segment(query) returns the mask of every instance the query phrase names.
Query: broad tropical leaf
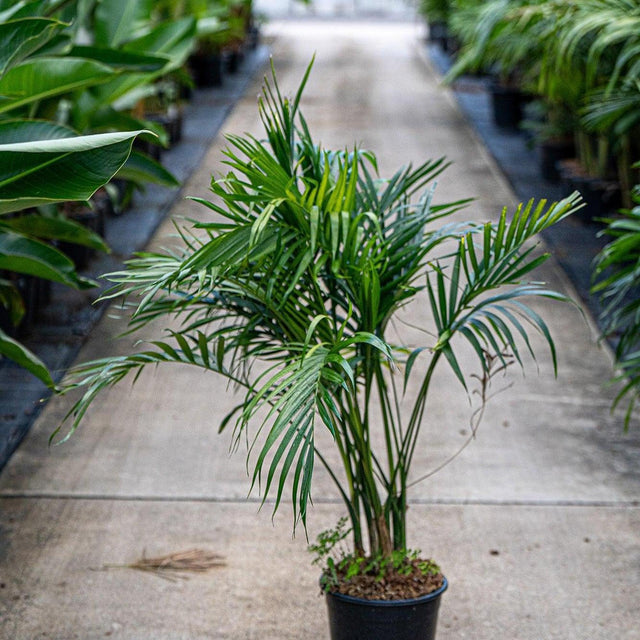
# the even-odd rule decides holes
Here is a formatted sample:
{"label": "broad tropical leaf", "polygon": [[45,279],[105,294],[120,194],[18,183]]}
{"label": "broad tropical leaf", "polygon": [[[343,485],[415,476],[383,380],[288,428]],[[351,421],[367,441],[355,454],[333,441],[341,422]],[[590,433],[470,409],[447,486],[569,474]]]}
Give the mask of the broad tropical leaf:
{"label": "broad tropical leaf", "polygon": [[29,124],[19,123],[15,126],[20,132],[12,132],[10,126],[0,127],[0,214],[58,201],[75,200],[88,200],[96,190],[110,180],[125,162],[130,152],[133,140],[141,131],[101,134],[86,136],[60,137],[60,134],[68,136],[63,129],[47,128],[42,125],[35,125],[40,129],[46,129],[49,135],[58,137],[27,142],[10,142],[5,144],[4,140],[22,136],[31,128]]}
{"label": "broad tropical leaf", "polygon": [[41,100],[105,82],[114,75],[114,70],[109,66],[90,60],[66,57],[44,57],[30,59],[8,70],[0,80],[0,114]]}
{"label": "broad tropical leaf", "polygon": [[53,390],[55,384],[45,364],[32,352],[23,345],[0,330],[0,356],[6,357],[31,373]]}
{"label": "broad tropical leaf", "polygon": [[43,15],[45,5],[47,4],[47,0],[8,0],[2,4],[2,10],[0,13],[0,22],[8,21],[26,17],[38,17]]}
{"label": "broad tropical leaf", "polygon": [[113,78],[105,84],[95,87],[93,91],[101,104],[110,104],[146,84],[150,83],[156,78],[181,68],[194,47],[196,24],[194,18],[185,18],[175,21],[167,22],[157,25],[148,33],[127,43],[123,47],[123,52],[158,57],[162,57],[167,61],[161,69],[151,73],[139,74],[132,73]]}
{"label": "broad tropical leaf", "polygon": [[152,0],[137,0],[133,2],[129,0],[102,0],[97,6],[94,25],[96,45],[118,48],[138,35],[140,31],[146,28],[150,22],[151,10],[153,6]]}
{"label": "broad tropical leaf", "polygon": [[62,28],[63,24],[57,20],[46,18],[27,18],[0,23],[0,78],[10,68],[18,64],[37,50]]}
{"label": "broad tropical leaf", "polygon": [[78,58],[86,60],[92,60],[106,65],[114,69],[149,73],[156,72],[166,67],[169,62],[169,58],[165,56],[149,55],[144,52],[139,53],[132,51],[118,50],[106,47],[82,46],[76,45],[69,50],[68,56],[72,58]]}
{"label": "broad tropical leaf", "polygon": [[0,235],[4,229],[9,229],[23,235],[41,239],[61,241],[86,246],[101,251],[108,252],[109,248],[101,237],[82,224],[68,218],[64,214],[29,213],[0,220]]}
{"label": "broad tropical leaf", "polygon": [[0,268],[14,272],[26,274],[61,283],[72,287],[84,288],[94,285],[76,274],[74,263],[62,253],[47,243],[30,238],[6,228],[0,227]]}
{"label": "broad tropical leaf", "polygon": [[191,17],[185,17],[177,20],[163,22],[154,26],[149,32],[126,43],[122,49],[129,52],[150,54],[167,57],[171,62],[170,70],[182,66],[193,48],[196,31],[196,20]]}

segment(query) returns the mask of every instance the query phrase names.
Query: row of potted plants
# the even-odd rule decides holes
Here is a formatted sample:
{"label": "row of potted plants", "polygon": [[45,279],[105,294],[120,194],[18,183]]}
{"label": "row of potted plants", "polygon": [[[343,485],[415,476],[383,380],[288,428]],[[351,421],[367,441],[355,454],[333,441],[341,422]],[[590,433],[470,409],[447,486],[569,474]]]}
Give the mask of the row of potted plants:
{"label": "row of potted plants", "polygon": [[638,257],[638,194],[640,146],[640,2],[636,0],[499,0],[422,0],[421,9],[428,21],[433,38],[453,55],[454,63],[446,79],[450,82],[466,73],[481,73],[489,75],[495,122],[500,126],[522,127],[531,132],[537,144],[542,176],[549,180],[563,179],[567,191],[580,191],[585,201],[582,218],[602,224],[602,234],[613,237],[594,262],[592,294],[600,298],[603,310],[599,318],[602,334],[613,345],[619,374],[614,380],[622,386],[616,401],[628,400],[625,426],[629,426],[640,391],[640,325],[637,314],[640,299]]}
{"label": "row of potted plants", "polygon": [[[51,379],[43,364],[18,341],[25,319],[36,317],[38,304],[47,302],[47,283],[52,280],[76,287],[92,285],[78,274],[94,251],[108,251],[102,237],[105,215],[122,213],[135,190],[151,183],[177,187],[177,180],[161,165],[161,149],[178,141],[181,134],[181,102],[185,88],[193,85],[189,63],[202,38],[231,32],[230,22],[239,15],[243,26],[234,30],[233,45],[238,53],[250,34],[252,7],[251,0],[221,0],[206,3],[171,0],[165,2],[106,0],[90,2],[51,0],[19,3],[3,0],[0,4],[0,162],[3,174],[0,183],[0,299],[1,303],[0,354],[26,367],[51,386]],[[221,48],[232,39],[220,36]]]}
{"label": "row of potted plants", "polygon": [[631,187],[639,178],[633,163],[640,155],[640,11],[639,0],[493,0],[423,0],[421,7],[429,22],[455,39],[455,62],[447,77],[450,82],[464,73],[484,73],[490,76],[497,123],[506,126],[521,126],[523,117],[540,150],[543,175],[550,179],[558,178],[556,160],[565,160],[559,167],[571,191],[576,189],[583,193],[586,203],[584,214],[589,218],[605,215],[623,204],[629,207]]}

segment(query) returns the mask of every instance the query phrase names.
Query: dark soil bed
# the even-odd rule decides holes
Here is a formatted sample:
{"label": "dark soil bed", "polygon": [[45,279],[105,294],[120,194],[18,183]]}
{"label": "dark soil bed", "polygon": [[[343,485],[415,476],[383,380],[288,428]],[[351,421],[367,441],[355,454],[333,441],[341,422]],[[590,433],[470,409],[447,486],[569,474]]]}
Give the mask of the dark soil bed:
{"label": "dark soil bed", "polygon": [[369,600],[400,600],[417,598],[428,594],[440,588],[443,584],[444,578],[441,573],[426,573],[419,568],[424,561],[420,559],[411,560],[411,568],[410,573],[400,573],[394,570],[388,569],[384,578],[380,578],[376,575],[360,574],[346,580],[343,572],[338,571],[339,582],[337,587],[333,588],[332,592]]}

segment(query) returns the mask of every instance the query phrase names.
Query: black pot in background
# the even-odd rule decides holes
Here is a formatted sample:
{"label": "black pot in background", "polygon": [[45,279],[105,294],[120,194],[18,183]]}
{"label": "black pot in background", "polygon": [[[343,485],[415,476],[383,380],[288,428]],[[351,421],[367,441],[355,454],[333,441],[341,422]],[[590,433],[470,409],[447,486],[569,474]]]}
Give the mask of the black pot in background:
{"label": "black pot in background", "polygon": [[622,205],[620,186],[618,182],[585,175],[576,161],[561,161],[557,163],[566,196],[577,190],[581,195],[585,204],[575,215],[579,220],[591,224],[616,212]]}
{"label": "black pot in background", "polygon": [[27,330],[34,326],[41,312],[51,301],[51,282],[47,280],[30,276],[25,276],[22,293],[25,304],[25,314],[21,326],[22,331]]}
{"label": "black pot in background", "polygon": [[390,601],[372,601],[339,594],[325,593],[328,610],[331,640],[434,640],[436,636],[437,617],[441,596],[447,588],[446,578],[443,586],[435,592],[415,599]]}
{"label": "black pot in background", "polygon": [[585,203],[585,207],[579,210],[577,214],[580,219],[588,223],[596,222],[600,219],[605,218],[616,212],[622,205],[620,188],[618,183],[594,178],[585,177],[573,180],[573,188],[581,193]]}
{"label": "black pot in background", "polygon": [[99,231],[100,235],[104,236],[105,228],[105,221],[107,217],[115,215],[114,204],[106,188],[102,187],[92,196],[90,201],[93,209],[99,214],[101,223]]}
{"label": "black pot in background", "polygon": [[147,155],[157,162],[161,161],[162,148],[157,144],[142,137],[137,137],[133,143],[133,149]]}
{"label": "black pot in background", "polygon": [[169,145],[171,146],[177,143],[181,140],[183,127],[182,111],[178,105],[170,105],[165,113],[156,113],[147,115],[146,119],[156,122],[162,125],[167,132],[169,140]]}
{"label": "black pot in background", "polygon": [[189,59],[189,67],[191,70],[196,87],[203,88],[220,87],[223,83],[223,60],[222,55],[218,52],[211,52],[207,53],[201,52],[195,52]]}
{"label": "black pot in background", "polygon": [[242,51],[238,49],[232,49],[225,52],[223,56],[224,66],[224,70],[230,74],[234,74],[238,72],[239,69],[244,56]]}
{"label": "black pot in background", "polygon": [[446,46],[447,39],[449,38],[449,32],[447,24],[445,21],[434,20],[429,22],[428,27],[428,41],[439,45],[444,49]]}
{"label": "black pot in background", "polygon": [[[189,102],[193,97],[193,83],[186,84],[186,82],[179,85],[179,91],[178,96],[180,101]],[[190,79],[193,81],[193,78]]]}
{"label": "black pot in background", "polygon": [[0,328],[4,333],[10,337],[15,338],[17,337],[17,328],[13,324],[11,320],[9,312],[5,308],[4,306],[0,305]]}
{"label": "black pot in background", "polygon": [[250,50],[255,50],[259,44],[260,36],[260,32],[259,28],[255,25],[251,25],[247,32],[247,45]]}
{"label": "black pot in background", "polygon": [[561,177],[557,166],[558,161],[574,157],[575,155],[575,145],[573,141],[569,139],[563,140],[557,139],[555,140],[547,140],[538,144],[540,169],[541,176],[546,180],[553,183],[559,182]]}
{"label": "black pot in background", "polygon": [[491,99],[493,118],[495,125],[501,128],[515,130],[519,128],[523,118],[523,105],[526,99],[518,88],[506,86],[496,82],[492,82],[489,87]]}
{"label": "black pot in background", "polygon": [[461,48],[461,43],[458,37],[453,35],[448,36],[443,43],[443,48],[444,52],[449,54],[454,57],[460,52]]}

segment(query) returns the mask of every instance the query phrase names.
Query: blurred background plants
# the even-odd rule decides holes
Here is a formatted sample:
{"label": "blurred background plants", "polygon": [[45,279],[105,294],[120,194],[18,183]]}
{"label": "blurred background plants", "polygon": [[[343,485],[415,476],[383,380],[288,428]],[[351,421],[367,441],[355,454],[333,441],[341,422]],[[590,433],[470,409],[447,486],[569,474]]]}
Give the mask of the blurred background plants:
{"label": "blurred background plants", "polygon": [[631,194],[636,206],[622,211],[621,217],[610,219],[604,233],[612,239],[599,254],[595,264],[593,292],[603,299],[603,335],[614,344],[616,364],[620,374],[612,381],[621,384],[614,406],[626,400],[627,406],[624,426],[628,428],[640,395],[640,185],[636,185]]}
{"label": "blurred background plants", "polygon": [[444,3],[424,1],[421,5],[427,22],[446,20],[449,37],[457,40],[451,68],[446,79],[451,83],[465,74],[484,74],[510,84],[521,93],[520,111],[514,117],[533,137],[540,160],[543,178],[550,180],[561,180],[567,193],[578,189],[587,203],[582,215],[587,223],[599,222],[613,239],[598,257],[594,266],[594,294],[601,296],[604,306],[600,320],[603,334],[613,342],[621,375],[616,381],[626,380],[619,398],[634,398],[640,388],[636,354],[640,322],[635,300],[639,297],[637,259],[638,184],[640,180],[640,47],[640,1],[631,0],[449,0]]}
{"label": "blurred background plants", "polygon": [[78,288],[93,285],[87,278],[78,275],[91,251],[108,249],[102,237],[105,215],[122,213],[135,191],[150,183],[173,187],[179,183],[161,164],[161,149],[179,140],[182,97],[193,84],[188,64],[201,32],[233,31],[236,47],[247,37],[246,29],[228,25],[252,24],[251,0],[211,0],[196,16],[194,0],[0,0],[0,250],[0,355],[22,365],[51,387],[54,381],[42,362],[20,342],[20,327],[31,308],[47,297],[46,282],[54,281]]}

